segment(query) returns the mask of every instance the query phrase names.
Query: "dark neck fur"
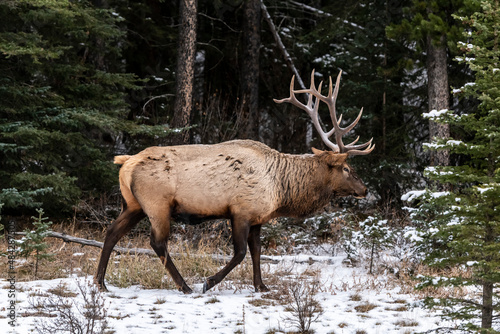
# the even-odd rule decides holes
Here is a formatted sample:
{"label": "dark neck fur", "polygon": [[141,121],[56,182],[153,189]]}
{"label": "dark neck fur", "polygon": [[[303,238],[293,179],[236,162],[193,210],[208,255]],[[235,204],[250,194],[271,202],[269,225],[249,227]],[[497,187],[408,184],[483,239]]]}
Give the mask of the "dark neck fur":
{"label": "dark neck fur", "polygon": [[278,198],[276,198],[277,209],[276,211],[279,216],[300,217],[308,216],[319,210],[328,204],[334,195],[325,179],[325,168],[328,168],[314,155],[300,155],[278,154],[274,158],[270,165],[270,172],[275,175],[275,186],[277,190]]}

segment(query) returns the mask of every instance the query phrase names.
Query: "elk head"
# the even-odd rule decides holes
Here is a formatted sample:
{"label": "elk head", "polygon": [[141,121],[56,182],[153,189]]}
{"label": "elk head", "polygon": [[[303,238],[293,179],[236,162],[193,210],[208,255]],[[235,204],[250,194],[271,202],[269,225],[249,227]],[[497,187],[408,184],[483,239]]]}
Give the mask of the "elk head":
{"label": "elk head", "polygon": [[[313,153],[323,160],[325,160],[331,171],[330,183],[335,191],[335,196],[347,196],[352,195],[358,198],[362,198],[366,196],[367,190],[361,179],[357,175],[353,168],[347,164],[346,160],[348,156],[359,155],[366,155],[373,151],[375,146],[372,142],[373,138],[363,144],[357,144],[359,137],[349,144],[344,145],[342,137],[354,128],[361,118],[363,110],[362,108],[356,119],[349,125],[345,127],[341,127],[342,115],[338,118],[336,112],[336,103],[342,71],[338,74],[334,90],[331,77],[329,77],[329,86],[328,95],[321,95],[322,81],[316,89],[314,81],[314,69],[311,74],[311,84],[310,89],[294,90],[294,82],[295,76],[292,77],[290,88],[290,97],[279,100],[273,99],[277,103],[287,102],[307,112],[322,140],[332,151],[322,151],[313,148]],[[324,102],[328,107],[333,126],[331,130],[326,132],[324,131],[319,118],[318,113],[320,102]],[[307,104],[300,103],[295,96],[296,93],[304,93],[308,94],[308,100]],[[336,143],[328,139],[334,134]]]}

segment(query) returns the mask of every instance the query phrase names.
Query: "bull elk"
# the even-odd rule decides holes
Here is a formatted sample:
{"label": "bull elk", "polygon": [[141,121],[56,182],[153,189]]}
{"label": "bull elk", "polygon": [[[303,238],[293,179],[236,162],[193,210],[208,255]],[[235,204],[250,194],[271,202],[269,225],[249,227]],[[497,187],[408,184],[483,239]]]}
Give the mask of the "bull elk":
{"label": "bull elk", "polygon": [[[102,290],[107,290],[104,283],[105,273],[111,252],[116,243],[144,217],[148,216],[151,223],[151,236],[150,243],[180,291],[187,293],[193,292],[178,271],[167,250],[171,221],[181,220],[192,223],[218,218],[231,220],[234,251],[232,259],[216,274],[206,279],[203,288],[204,292],[216,285],[237,265],[243,260],[249,247],[253,265],[253,283],[256,291],[268,291],[261,278],[260,259],[261,248],[260,239],[261,225],[276,217],[303,217],[311,214],[327,205],[333,198],[345,196],[366,197],[367,189],[355,172],[345,161],[349,155],[366,155],[375,148],[371,141],[356,146],[357,139],[349,145],[343,145],[342,137],[358,123],[362,114],[362,109],[353,123],[344,128],[340,126],[341,118],[337,119],[335,108],[341,73],[339,73],[334,90],[330,77],[328,96],[321,94],[321,83],[316,88],[312,71],[310,89],[294,90],[294,76],[291,81],[289,98],[274,101],[278,103],[288,102],[307,112],[323,141],[333,151],[323,151],[313,148],[313,154],[295,155],[280,153],[259,142],[248,140],[235,140],[212,145],[194,145],[163,147],[150,147],[135,155],[116,156],[114,162],[121,165],[119,180],[122,197],[122,210],[119,216],[108,228],[95,279]],[[320,101],[328,105],[333,127],[328,133],[323,130],[318,117]],[[298,93],[309,94],[307,105],[299,102],[294,95]],[[328,139],[334,134],[336,143]]]}

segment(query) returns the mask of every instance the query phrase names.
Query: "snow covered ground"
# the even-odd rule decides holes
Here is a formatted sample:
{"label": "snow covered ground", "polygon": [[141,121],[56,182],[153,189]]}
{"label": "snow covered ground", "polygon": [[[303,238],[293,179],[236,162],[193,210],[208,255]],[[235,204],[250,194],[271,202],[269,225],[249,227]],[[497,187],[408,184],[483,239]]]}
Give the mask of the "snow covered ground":
{"label": "snow covered ground", "polygon": [[[108,284],[109,292],[104,294],[109,326],[114,333],[261,333],[281,333],[297,331],[288,307],[268,298],[265,293],[255,293],[250,286],[242,289],[227,283],[203,295],[201,282],[193,287],[195,292],[189,296],[173,290],[148,290],[137,287],[118,288]],[[408,333],[423,332],[444,324],[437,315],[421,308],[413,296],[403,293],[383,275],[375,276],[369,275],[366,269],[346,267],[342,262],[344,256],[325,256],[301,255],[299,256],[275,256],[281,262],[277,264],[265,263],[280,276],[283,271],[278,268],[288,268],[289,275],[285,279],[308,272],[320,273],[317,277],[320,281],[319,287],[321,291],[314,296],[324,311],[310,327],[317,333]],[[70,299],[76,304],[81,303],[82,296],[79,291],[77,281],[83,286],[86,280],[91,281],[90,277],[75,277],[71,278],[16,283],[17,301],[16,307],[17,325],[14,329],[9,324],[8,312],[9,292],[7,280],[0,281],[0,311],[0,328],[13,333],[29,333],[33,330],[34,322],[38,319],[28,301],[35,294],[46,296],[52,294],[48,290],[56,288],[61,283],[66,284],[66,290],[75,292]],[[55,318],[46,317],[47,322]]]}

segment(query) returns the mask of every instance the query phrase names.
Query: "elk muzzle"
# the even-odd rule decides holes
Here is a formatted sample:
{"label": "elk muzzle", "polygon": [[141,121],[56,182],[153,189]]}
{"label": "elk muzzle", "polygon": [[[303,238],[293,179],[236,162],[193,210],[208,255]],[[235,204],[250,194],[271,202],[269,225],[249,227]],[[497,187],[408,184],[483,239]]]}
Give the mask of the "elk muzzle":
{"label": "elk muzzle", "polygon": [[362,199],[366,197],[368,192],[367,189],[367,187],[363,185],[362,185],[357,189],[355,191],[354,197],[358,199]]}

